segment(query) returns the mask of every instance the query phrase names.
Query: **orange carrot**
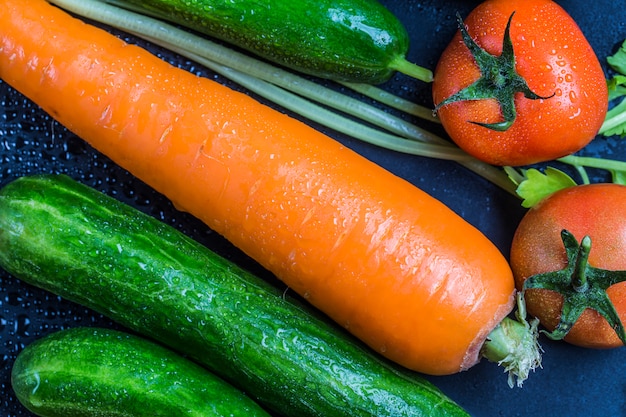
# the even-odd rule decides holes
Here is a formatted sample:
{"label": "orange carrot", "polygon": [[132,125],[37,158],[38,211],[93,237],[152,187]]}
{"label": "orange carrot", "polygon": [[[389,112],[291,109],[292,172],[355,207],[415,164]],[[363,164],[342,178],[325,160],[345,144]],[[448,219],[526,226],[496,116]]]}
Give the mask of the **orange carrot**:
{"label": "orange carrot", "polygon": [[177,207],[196,216],[279,277],[286,284],[381,354],[411,369],[437,375],[454,373],[472,367],[480,358],[479,351],[489,333],[513,310],[515,285],[508,263],[496,247],[480,232],[434,198],[308,126],[229,88],[174,67],[138,47],[129,45],[105,31],[83,23],[42,0],[5,0],[0,11],[0,76],[91,145],[172,200]]}

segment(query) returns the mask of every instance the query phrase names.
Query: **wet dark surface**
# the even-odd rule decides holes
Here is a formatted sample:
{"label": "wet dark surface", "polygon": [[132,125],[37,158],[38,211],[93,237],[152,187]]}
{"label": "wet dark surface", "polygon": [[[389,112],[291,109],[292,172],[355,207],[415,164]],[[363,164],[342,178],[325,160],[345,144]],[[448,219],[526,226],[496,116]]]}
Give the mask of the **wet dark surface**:
{"label": "wet dark surface", "polygon": [[[429,379],[476,417],[553,415],[568,416],[626,416],[626,351],[622,349],[605,351],[587,350],[541,338],[545,350],[543,368],[534,373],[522,388],[509,389],[503,371],[487,361],[461,374]],[[21,176],[44,172],[63,173],[116,197],[178,228],[228,258],[270,279],[268,274],[227,242],[189,216],[176,211],[166,199],[96,152],[6,85],[0,81],[0,183],[4,184]],[[455,163],[399,154],[361,143],[329,131],[331,135],[376,162],[410,181],[444,202],[485,233],[506,255],[515,228],[523,213],[517,199]],[[17,353],[34,340],[58,329],[80,326],[118,327],[109,320],[80,306],[23,283],[0,269],[0,416],[30,416],[14,397],[10,385],[10,370]],[[478,1],[397,1],[383,1],[405,23],[411,34],[412,44],[408,59],[433,69],[439,56],[455,30],[454,13],[468,14]],[[604,65],[606,56],[612,54],[626,37],[626,19],[623,14],[623,5],[609,1],[564,0],[559,2],[578,22]],[[423,105],[431,105],[429,85],[398,75],[382,87]],[[626,160],[625,146],[619,138],[598,139],[581,153]],[[192,63],[148,45],[150,49],[183,66],[211,77],[211,73]]]}

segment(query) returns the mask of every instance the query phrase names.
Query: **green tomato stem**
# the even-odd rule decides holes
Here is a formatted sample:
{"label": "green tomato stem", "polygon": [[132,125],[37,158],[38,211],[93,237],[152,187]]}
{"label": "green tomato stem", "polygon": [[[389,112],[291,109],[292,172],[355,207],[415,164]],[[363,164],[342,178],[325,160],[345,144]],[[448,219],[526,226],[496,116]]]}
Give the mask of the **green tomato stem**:
{"label": "green tomato stem", "polygon": [[473,121],[469,122],[497,131],[507,131],[517,118],[517,112],[515,104],[515,98],[518,93],[522,93],[525,98],[534,100],[551,98],[540,96],[532,91],[523,77],[517,72],[515,64],[516,60],[510,35],[510,28],[514,13],[509,18],[504,33],[501,55],[492,55],[480,46],[476,42],[468,32],[461,16],[457,14],[458,27],[465,45],[471,53],[475,63],[478,67],[481,75],[476,81],[440,102],[436,106],[434,111],[453,102],[483,100],[495,100],[499,104],[503,120],[495,123],[485,123]]}
{"label": "green tomato stem", "polygon": [[561,235],[568,261],[564,269],[531,275],[524,282],[523,290],[542,289],[549,290],[560,294],[563,298],[560,321],[552,332],[543,331],[548,337],[554,340],[563,340],[586,309],[591,309],[596,311],[605,318],[622,342],[626,345],[626,330],[616,309],[607,293],[607,289],[617,283],[626,281],[626,270],[607,270],[594,267],[588,263],[587,259],[591,248],[591,238],[587,236],[579,243],[572,233],[565,229],[563,229]]}
{"label": "green tomato stem", "polygon": [[589,253],[591,249],[591,239],[586,235],[582,240],[578,251],[578,255],[576,259],[576,263],[572,277],[572,286],[576,292],[585,292],[589,288],[589,284],[586,273],[588,262]]}

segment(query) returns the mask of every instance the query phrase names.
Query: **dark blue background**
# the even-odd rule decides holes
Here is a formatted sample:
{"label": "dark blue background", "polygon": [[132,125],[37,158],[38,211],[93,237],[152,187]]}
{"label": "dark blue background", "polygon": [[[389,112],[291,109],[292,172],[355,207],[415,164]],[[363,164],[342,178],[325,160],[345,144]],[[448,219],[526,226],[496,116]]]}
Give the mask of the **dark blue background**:
{"label": "dark blue background", "polygon": [[[494,364],[483,362],[466,372],[452,376],[428,378],[476,417],[555,415],[564,416],[626,416],[626,352],[623,348],[605,351],[587,350],[541,338],[545,350],[543,368],[534,373],[522,388],[509,389],[503,371]],[[189,216],[175,211],[168,201],[83,143],[0,80],[0,183],[4,184],[20,176],[42,172],[62,172],[131,204],[177,227],[221,254],[270,279],[269,275],[228,243]],[[331,135],[376,162],[410,181],[444,202],[485,233],[507,255],[514,229],[524,212],[516,198],[454,163],[404,155],[370,146],[328,131]],[[107,319],[84,308],[22,283],[0,269],[0,416],[29,416],[13,396],[10,386],[10,369],[17,353],[25,346],[39,337],[61,328],[96,325],[118,327]],[[464,16],[480,2],[466,0],[388,1],[383,1],[406,25],[411,35],[410,60],[432,68],[456,29],[454,16],[457,11]],[[622,2],[608,1],[562,0],[558,2],[577,20],[604,66],[606,56],[614,53],[626,36],[626,19]],[[420,104],[431,106],[429,85],[398,75],[382,87]],[[580,153],[597,156],[608,155],[612,158],[626,159],[625,146],[619,138],[599,138]],[[208,76],[214,75],[198,66],[164,52],[164,56],[178,64]],[[595,180],[604,180],[599,171]]]}

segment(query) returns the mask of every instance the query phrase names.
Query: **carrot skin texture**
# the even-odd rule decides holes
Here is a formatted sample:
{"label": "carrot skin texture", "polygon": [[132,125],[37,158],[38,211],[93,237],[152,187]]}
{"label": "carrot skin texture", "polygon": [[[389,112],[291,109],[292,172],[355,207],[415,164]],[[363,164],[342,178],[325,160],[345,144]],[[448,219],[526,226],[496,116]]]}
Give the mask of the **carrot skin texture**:
{"label": "carrot skin texture", "polygon": [[411,369],[434,375],[452,374],[471,367],[479,360],[478,351],[490,331],[513,309],[513,276],[503,255],[485,236],[436,199],[306,125],[215,82],[175,68],[139,47],[128,45],[107,32],[84,23],[41,0],[6,0],[0,12],[0,77],[43,108],[65,126],[140,179],[166,195],[180,209],[193,214],[275,274],[290,287],[381,354]]}

